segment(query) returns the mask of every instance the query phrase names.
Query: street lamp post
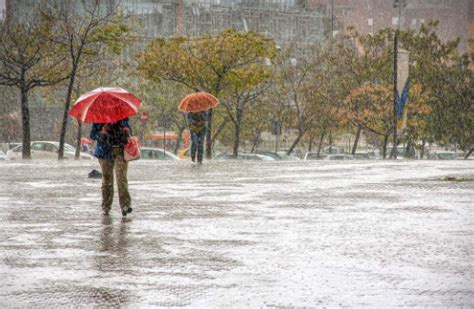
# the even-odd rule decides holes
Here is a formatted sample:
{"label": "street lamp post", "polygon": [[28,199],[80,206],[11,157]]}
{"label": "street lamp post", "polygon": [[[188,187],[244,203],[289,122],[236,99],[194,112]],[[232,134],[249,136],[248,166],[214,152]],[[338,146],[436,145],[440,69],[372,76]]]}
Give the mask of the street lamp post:
{"label": "street lamp post", "polygon": [[394,99],[393,108],[393,143],[391,156],[393,159],[397,159],[397,148],[398,144],[397,127],[397,106],[398,100],[397,81],[398,83],[397,77],[398,67],[397,69],[398,55],[398,34],[400,30],[401,26],[401,14],[402,8],[406,6],[406,0],[394,0],[393,7],[398,9],[398,27],[395,31],[394,36],[394,41],[393,46],[394,50],[393,61],[393,101]]}
{"label": "street lamp post", "polygon": [[334,0],[331,0],[331,31],[330,35],[331,35],[330,39],[331,45],[333,40],[334,34]]}
{"label": "street lamp post", "polygon": [[163,114],[159,117],[158,122],[158,126],[162,125],[161,126],[163,130],[163,152],[165,155],[166,149],[166,131],[171,125],[171,120],[169,116],[165,114]]}

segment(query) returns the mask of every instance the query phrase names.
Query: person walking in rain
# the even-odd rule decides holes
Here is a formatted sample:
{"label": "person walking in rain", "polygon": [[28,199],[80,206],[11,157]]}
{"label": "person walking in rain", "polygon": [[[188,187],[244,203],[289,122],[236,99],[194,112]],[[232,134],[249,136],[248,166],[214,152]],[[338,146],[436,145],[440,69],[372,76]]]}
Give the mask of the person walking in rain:
{"label": "person walking in rain", "polygon": [[187,115],[187,120],[189,125],[191,136],[191,158],[194,163],[196,159],[196,151],[197,153],[197,162],[202,163],[203,156],[203,152],[204,140],[206,135],[207,129],[207,124],[208,116],[207,111],[203,111],[199,112],[189,112]]}
{"label": "person walking in rain", "polygon": [[102,187],[102,206],[103,214],[107,216],[110,212],[113,200],[114,190],[114,170],[115,174],[119,196],[119,203],[121,208],[122,216],[126,216],[127,214],[132,212],[131,203],[131,197],[128,190],[128,181],[127,177],[128,167],[128,162],[124,158],[124,147],[127,143],[132,133],[128,118],[126,118],[116,122],[104,124],[94,123],[91,130],[90,138],[98,142],[94,154],[99,160],[103,176]]}

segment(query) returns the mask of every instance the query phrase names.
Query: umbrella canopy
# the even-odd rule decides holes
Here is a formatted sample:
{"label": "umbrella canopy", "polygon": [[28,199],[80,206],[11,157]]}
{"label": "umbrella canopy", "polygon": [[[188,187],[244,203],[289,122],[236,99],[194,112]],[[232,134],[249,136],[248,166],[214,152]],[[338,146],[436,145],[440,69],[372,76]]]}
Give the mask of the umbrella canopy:
{"label": "umbrella canopy", "polygon": [[141,104],[141,100],[125,90],[121,88],[98,88],[83,95],[77,100],[69,113],[72,116],[85,123],[113,123],[137,113],[138,108]]}
{"label": "umbrella canopy", "polygon": [[86,145],[91,144],[91,140],[85,137],[81,138],[81,143],[82,145]]}
{"label": "umbrella canopy", "polygon": [[213,108],[219,104],[219,102],[217,98],[210,94],[205,92],[197,92],[187,96],[181,100],[178,106],[179,110],[183,112],[195,112],[204,111]]}
{"label": "umbrella canopy", "polygon": [[155,140],[175,140],[177,139],[177,135],[173,133],[169,133],[171,134],[158,134],[146,135],[145,134],[144,139]]}

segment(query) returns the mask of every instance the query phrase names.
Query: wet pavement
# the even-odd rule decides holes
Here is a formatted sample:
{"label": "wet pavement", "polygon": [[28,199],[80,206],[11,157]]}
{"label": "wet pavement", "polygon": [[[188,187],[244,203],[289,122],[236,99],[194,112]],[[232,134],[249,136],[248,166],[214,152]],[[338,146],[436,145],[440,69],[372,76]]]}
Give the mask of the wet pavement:
{"label": "wet pavement", "polygon": [[87,174],[94,168],[99,169],[97,162],[64,162],[0,163],[0,308],[99,307],[132,307],[263,308],[358,306],[385,307],[404,306],[429,307],[474,306],[474,182],[441,181],[441,176],[474,177],[474,161],[372,162],[206,162],[201,167],[187,162],[161,162],[137,161],[130,164],[129,176],[134,212],[125,219],[121,218],[116,196],[110,218],[102,217],[100,209],[100,180],[87,179]]}

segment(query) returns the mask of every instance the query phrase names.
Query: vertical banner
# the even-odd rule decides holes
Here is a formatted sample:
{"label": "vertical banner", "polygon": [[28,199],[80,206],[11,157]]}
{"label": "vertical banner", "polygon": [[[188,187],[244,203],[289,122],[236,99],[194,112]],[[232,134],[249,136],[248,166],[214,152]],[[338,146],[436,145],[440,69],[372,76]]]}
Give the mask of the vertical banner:
{"label": "vertical banner", "polygon": [[407,108],[409,89],[409,52],[400,48],[398,51],[397,64],[397,123],[397,135],[401,135],[403,131],[406,127],[407,115]]}

